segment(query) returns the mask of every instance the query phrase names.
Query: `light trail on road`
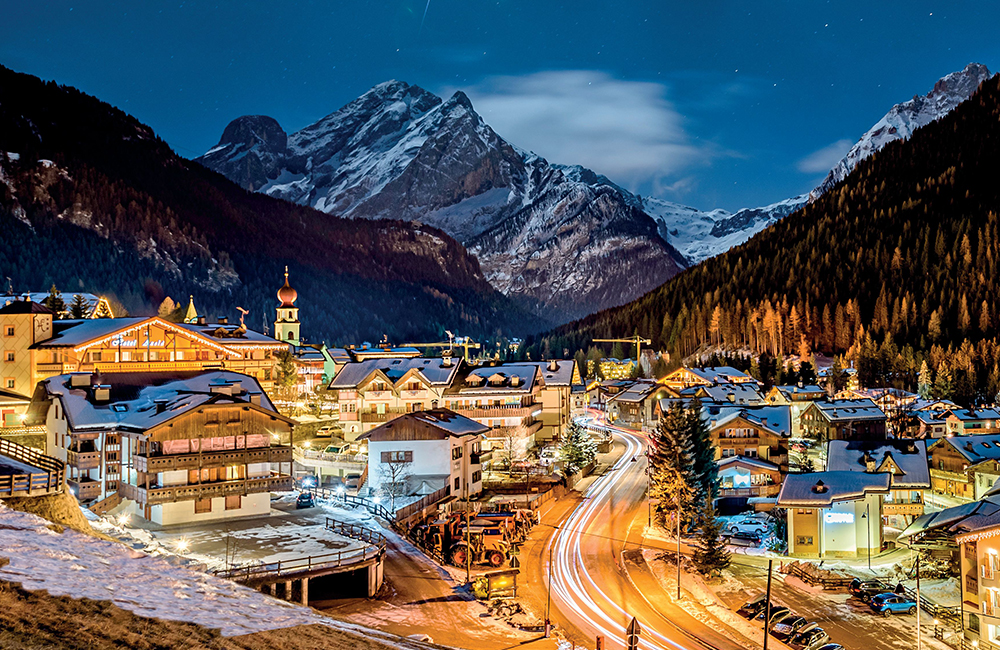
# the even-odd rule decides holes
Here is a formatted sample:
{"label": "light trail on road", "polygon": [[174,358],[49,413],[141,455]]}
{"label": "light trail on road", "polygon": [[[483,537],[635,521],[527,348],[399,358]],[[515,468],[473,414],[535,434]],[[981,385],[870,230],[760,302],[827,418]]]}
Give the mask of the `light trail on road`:
{"label": "light trail on road", "polygon": [[[642,628],[639,647],[651,650],[702,650],[713,647],[688,636],[661,614],[621,571],[624,561],[620,554],[628,532],[620,536],[610,529],[616,507],[624,511],[627,526],[642,500],[645,489],[644,465],[633,461],[643,450],[643,441],[638,435],[613,427],[619,439],[626,447],[625,453],[611,469],[593,483],[584,495],[585,499],[553,536],[551,587],[555,603],[567,617],[575,618],[596,635],[604,635],[608,648],[625,647],[625,627],[634,615]],[[631,498],[630,502],[614,504],[612,499],[617,493]],[[627,600],[631,602],[631,612],[621,605]]]}

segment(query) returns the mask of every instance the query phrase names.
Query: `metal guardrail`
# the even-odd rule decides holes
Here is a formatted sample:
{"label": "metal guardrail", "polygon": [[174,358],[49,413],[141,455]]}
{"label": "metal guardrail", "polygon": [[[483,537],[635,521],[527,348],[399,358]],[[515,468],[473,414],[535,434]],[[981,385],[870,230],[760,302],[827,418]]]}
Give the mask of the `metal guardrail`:
{"label": "metal guardrail", "polygon": [[37,496],[62,492],[65,478],[65,466],[63,462],[31,448],[0,438],[0,454],[40,470],[39,472],[5,474],[0,475],[0,496]]}
{"label": "metal guardrail", "polygon": [[345,494],[340,494],[328,488],[317,487],[308,489],[314,496],[318,496],[328,499],[336,499],[352,505],[359,505],[364,507],[372,514],[392,523],[395,523],[395,514],[390,511],[379,503],[376,503],[372,500],[362,497]]}

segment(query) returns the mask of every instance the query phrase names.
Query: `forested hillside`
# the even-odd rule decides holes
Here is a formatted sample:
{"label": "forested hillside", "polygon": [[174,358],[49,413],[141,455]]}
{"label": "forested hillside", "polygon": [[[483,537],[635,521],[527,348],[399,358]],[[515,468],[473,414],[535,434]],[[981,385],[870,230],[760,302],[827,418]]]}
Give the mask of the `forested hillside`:
{"label": "forested hillside", "polygon": [[925,359],[950,393],[967,401],[992,401],[999,387],[997,334],[1000,328],[1000,230],[996,213],[1000,212],[1000,83],[997,76],[985,82],[979,92],[949,115],[917,131],[910,140],[894,142],[858,166],[852,174],[813,203],[727,253],[689,269],[656,290],[622,308],[606,310],[552,332],[532,345],[535,350],[579,350],[594,338],[641,333],[652,337],[654,346],[671,351],[676,359],[713,346],[775,355],[817,352],[846,355],[856,361],[869,385],[899,385],[916,388],[921,363]]}
{"label": "forested hillside", "polygon": [[9,277],[16,291],[46,290],[53,282],[63,290],[110,293],[135,313],[153,313],[165,294],[183,302],[192,293],[201,310],[213,316],[237,317],[236,305],[251,310],[246,324],[257,329],[274,320],[275,291],[281,284],[283,267],[288,264],[299,298],[304,337],[310,341],[350,342],[388,334],[392,340],[441,336],[444,329],[474,335],[529,332],[535,322],[487,284],[476,261],[461,245],[437,229],[398,221],[347,220],[241,189],[223,177],[177,155],[146,126],[121,111],[80,92],[0,67],[0,208],[0,277]]}

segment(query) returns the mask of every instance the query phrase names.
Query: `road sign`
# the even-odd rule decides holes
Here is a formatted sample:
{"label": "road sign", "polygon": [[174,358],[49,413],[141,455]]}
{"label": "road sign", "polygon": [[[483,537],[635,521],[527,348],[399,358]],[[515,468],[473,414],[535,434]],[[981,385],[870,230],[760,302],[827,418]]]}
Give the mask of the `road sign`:
{"label": "road sign", "polygon": [[641,628],[634,616],[627,628],[626,633],[626,646],[627,650],[637,650],[639,638],[641,632]]}
{"label": "road sign", "polygon": [[509,564],[510,568],[519,568],[520,564],[519,560],[517,556],[513,556],[510,558],[510,562]]}
{"label": "road sign", "polygon": [[605,640],[604,636],[600,635],[596,637],[596,650],[605,650]]}

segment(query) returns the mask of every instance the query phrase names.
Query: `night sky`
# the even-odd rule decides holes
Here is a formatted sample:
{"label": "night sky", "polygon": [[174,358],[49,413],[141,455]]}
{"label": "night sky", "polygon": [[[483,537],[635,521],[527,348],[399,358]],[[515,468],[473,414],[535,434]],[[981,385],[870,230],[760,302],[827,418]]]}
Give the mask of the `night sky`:
{"label": "night sky", "polygon": [[242,114],[271,114],[289,133],[319,119],[383,80],[402,79],[442,95],[463,88],[487,121],[508,141],[559,163],[584,164],[631,189],[702,208],[737,208],[774,202],[813,188],[827,170],[893,104],[927,92],[938,78],[973,61],[998,69],[1000,4],[968,2],[730,2],[478,0],[412,0],[312,2],[31,2],[3,0],[0,27],[0,65],[81,88],[147,122],[182,155],[194,158],[215,144],[228,121]]}

